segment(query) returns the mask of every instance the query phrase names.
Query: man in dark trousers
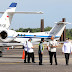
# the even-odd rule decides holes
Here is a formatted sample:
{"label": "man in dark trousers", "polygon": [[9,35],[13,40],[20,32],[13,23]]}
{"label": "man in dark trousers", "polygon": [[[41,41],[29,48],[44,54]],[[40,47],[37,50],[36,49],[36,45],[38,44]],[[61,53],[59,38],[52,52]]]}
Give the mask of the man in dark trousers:
{"label": "man in dark trousers", "polygon": [[[50,52],[49,42],[47,40],[47,48],[49,55],[49,60],[50,60],[50,56],[51,50]],[[51,61],[49,61],[50,62],[51,64]]]}
{"label": "man in dark trousers", "polygon": [[27,41],[25,42],[23,47],[25,52],[25,56],[24,63],[28,63],[26,61],[26,56],[28,55],[27,52]]}
{"label": "man in dark trousers", "polygon": [[53,54],[55,59],[55,63],[57,66],[57,62],[56,53],[56,49],[57,45],[58,45],[56,40],[54,40],[54,36],[52,36],[51,39],[50,43],[49,41],[50,53],[50,62],[52,66],[53,56]]}
{"label": "man in dark trousers", "polygon": [[62,53],[65,54],[66,65],[68,65],[70,53],[72,54],[72,46],[70,41],[69,43],[69,37],[68,39],[67,37],[66,42],[64,42],[62,49]]}
{"label": "man in dark trousers", "polygon": [[32,43],[31,42],[32,39],[30,38],[27,43],[27,47],[28,59],[28,63],[30,63],[30,58],[32,58],[32,63],[36,63],[34,57],[34,52],[33,48],[34,48]]}
{"label": "man in dark trousers", "polygon": [[39,65],[42,65],[42,59],[44,47],[43,42],[44,42],[44,38],[42,38],[40,43],[39,44],[39,48],[38,52],[39,56]]}

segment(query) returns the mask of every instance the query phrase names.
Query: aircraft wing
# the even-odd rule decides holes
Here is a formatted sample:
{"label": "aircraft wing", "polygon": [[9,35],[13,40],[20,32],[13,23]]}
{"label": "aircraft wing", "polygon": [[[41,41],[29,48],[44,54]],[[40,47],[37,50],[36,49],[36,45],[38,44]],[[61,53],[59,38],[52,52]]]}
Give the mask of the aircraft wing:
{"label": "aircraft wing", "polygon": [[0,46],[22,46],[24,44],[22,43],[0,43]]}
{"label": "aircraft wing", "polygon": [[[25,44],[23,43],[0,43],[0,47],[4,47],[15,46],[23,46]],[[41,42],[33,42],[33,45],[39,44]],[[44,42],[44,44],[47,44],[47,42]]]}
{"label": "aircraft wing", "polygon": [[[41,12],[7,12],[9,13],[13,13],[16,14],[14,13],[18,14],[20,13],[21,14],[43,14],[43,12],[39,11]],[[3,14],[5,12],[0,12],[1,13]]]}

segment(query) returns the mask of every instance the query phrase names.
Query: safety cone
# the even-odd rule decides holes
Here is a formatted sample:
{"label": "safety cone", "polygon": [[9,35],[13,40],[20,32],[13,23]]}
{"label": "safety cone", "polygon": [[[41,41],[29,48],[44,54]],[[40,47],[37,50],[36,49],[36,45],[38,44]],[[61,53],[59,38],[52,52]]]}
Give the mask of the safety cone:
{"label": "safety cone", "polygon": [[9,47],[6,49],[9,50]]}
{"label": "safety cone", "polygon": [[25,51],[23,50],[22,60],[23,59],[25,59]]}

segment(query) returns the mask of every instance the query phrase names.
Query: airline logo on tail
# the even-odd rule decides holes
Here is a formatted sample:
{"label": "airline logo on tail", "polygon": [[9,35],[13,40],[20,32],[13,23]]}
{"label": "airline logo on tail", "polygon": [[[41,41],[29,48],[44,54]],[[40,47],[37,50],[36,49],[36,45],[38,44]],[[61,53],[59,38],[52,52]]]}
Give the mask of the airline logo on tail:
{"label": "airline logo on tail", "polygon": [[8,29],[11,23],[12,19],[13,16],[17,5],[17,3],[11,3],[11,5],[9,7],[4,13],[0,19],[0,27],[3,28],[7,28]]}
{"label": "airline logo on tail", "polygon": [[12,4],[8,7],[16,7],[17,3],[10,3]]}

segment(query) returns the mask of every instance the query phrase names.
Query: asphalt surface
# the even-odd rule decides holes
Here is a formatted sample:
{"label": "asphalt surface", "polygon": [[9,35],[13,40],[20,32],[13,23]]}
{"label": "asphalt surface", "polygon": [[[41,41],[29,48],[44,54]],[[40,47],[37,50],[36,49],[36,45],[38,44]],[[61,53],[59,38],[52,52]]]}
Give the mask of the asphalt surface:
{"label": "asphalt surface", "polygon": [[3,57],[0,58],[0,72],[72,72],[72,55],[70,55],[70,59],[69,64],[67,67],[65,64],[65,59],[63,54],[62,56],[61,48],[57,48],[57,57],[58,65],[55,65],[54,58],[53,59],[53,65],[50,65],[49,60],[48,52],[45,47],[43,58],[43,65],[39,65],[38,62],[39,62],[38,57],[38,48],[36,48],[34,49],[35,53],[35,59],[36,63],[23,63],[24,60],[22,58],[23,49],[21,48],[17,48],[13,49],[8,49],[10,50],[4,49],[3,53]]}

